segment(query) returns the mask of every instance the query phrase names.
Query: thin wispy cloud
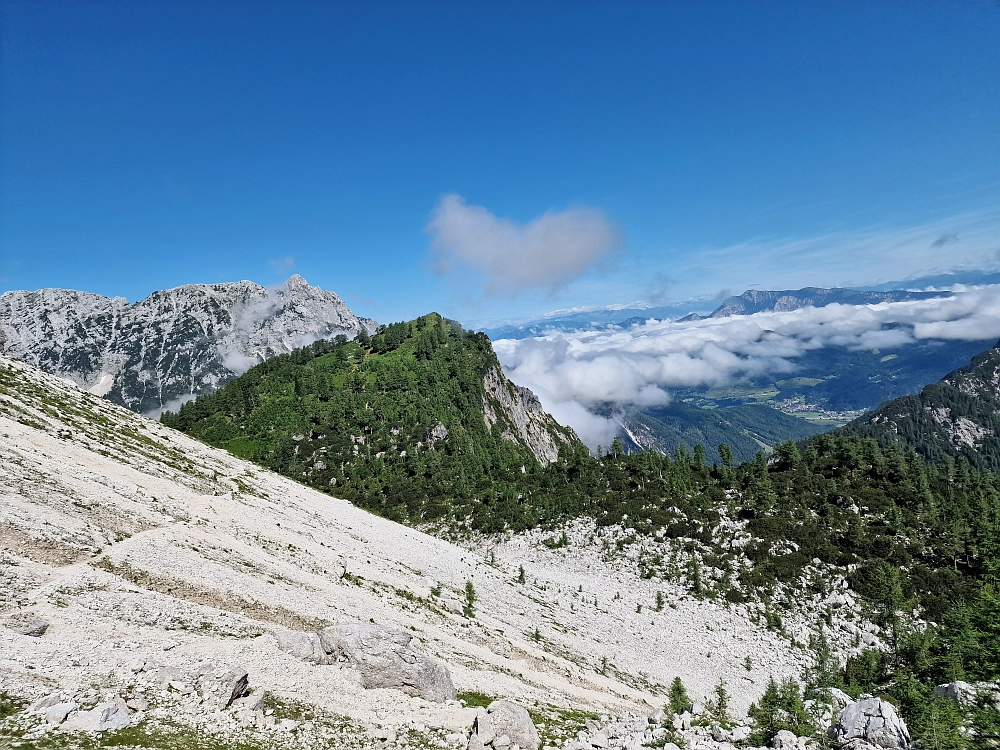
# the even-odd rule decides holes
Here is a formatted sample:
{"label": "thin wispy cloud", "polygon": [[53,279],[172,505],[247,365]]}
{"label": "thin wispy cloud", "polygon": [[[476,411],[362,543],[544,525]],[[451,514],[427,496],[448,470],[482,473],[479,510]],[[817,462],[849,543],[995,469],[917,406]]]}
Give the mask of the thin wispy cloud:
{"label": "thin wispy cloud", "polygon": [[292,272],[295,268],[295,262],[292,256],[285,257],[274,259],[269,259],[268,264],[276,275],[283,275]]}
{"label": "thin wispy cloud", "polygon": [[989,268],[1000,265],[1000,211],[985,211],[965,214],[914,227],[902,228],[877,227],[861,230],[827,233],[811,237],[790,239],[762,238],[680,257],[671,272],[678,285],[692,296],[709,293],[720,288],[744,289],[760,285],[762,277],[770,289],[790,289],[808,286],[861,286],[960,269]]}
{"label": "thin wispy cloud", "polygon": [[535,390],[548,410],[576,429],[590,446],[606,443],[617,428],[615,422],[595,415],[595,408],[663,405],[669,402],[671,389],[701,386],[720,386],[751,377],[794,373],[797,359],[808,351],[831,346],[855,350],[903,347],[925,339],[992,340],[1000,339],[1000,285],[963,290],[950,297],[862,306],[833,304],[823,307],[685,322],[652,321],[626,329],[607,329],[598,331],[558,332],[523,340],[499,340],[493,345],[511,380]]}
{"label": "thin wispy cloud", "polygon": [[485,279],[487,293],[512,295],[528,290],[544,289],[557,290],[620,252],[624,246],[623,236],[601,211],[590,208],[571,208],[561,211],[551,211],[525,224],[498,217],[482,206],[468,205],[460,195],[448,194],[439,202],[426,229],[432,237],[431,247],[434,270],[440,274],[471,272]]}

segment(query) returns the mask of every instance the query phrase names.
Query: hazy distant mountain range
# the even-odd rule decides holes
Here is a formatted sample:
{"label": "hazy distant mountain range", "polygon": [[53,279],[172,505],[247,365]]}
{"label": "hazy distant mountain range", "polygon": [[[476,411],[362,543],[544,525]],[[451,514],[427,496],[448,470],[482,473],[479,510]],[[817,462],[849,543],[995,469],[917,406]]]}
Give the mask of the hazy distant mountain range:
{"label": "hazy distant mountain range", "polygon": [[373,320],[356,317],[337,294],[310,285],[296,274],[280,287],[271,290],[248,281],[218,284],[194,284],[157,292],[133,304],[119,297],[113,299],[86,292],[57,289],[7,292],[0,296],[0,347],[7,355],[26,362],[135,411],[155,411],[177,399],[215,390],[219,385],[265,359],[318,340],[344,334],[351,337],[363,329],[371,332],[378,326]]}
{"label": "hazy distant mountain range", "polygon": [[833,304],[861,305],[888,302],[897,302],[946,296],[948,292],[923,292],[903,290],[883,291],[871,291],[836,288],[816,288],[810,287],[797,290],[775,291],[748,290],[741,295],[728,298],[707,317],[694,312],[680,320],[697,320],[706,317],[716,318],[770,311],[789,311],[811,306],[822,307]]}
{"label": "hazy distant mountain range", "polygon": [[[508,324],[485,328],[485,332],[494,340],[505,338],[519,339],[543,335],[549,330],[574,331],[611,326],[628,327],[651,320],[697,320],[710,317],[715,318],[769,311],[787,311],[809,306],[820,307],[835,303],[852,305],[902,301],[947,296],[948,291],[916,291],[909,289],[860,289],[807,287],[799,290],[747,290],[742,295],[728,297],[718,304],[718,300],[691,300],[663,306],[631,307],[627,306],[571,311],[517,324]],[[955,281],[952,283],[973,283]]]}

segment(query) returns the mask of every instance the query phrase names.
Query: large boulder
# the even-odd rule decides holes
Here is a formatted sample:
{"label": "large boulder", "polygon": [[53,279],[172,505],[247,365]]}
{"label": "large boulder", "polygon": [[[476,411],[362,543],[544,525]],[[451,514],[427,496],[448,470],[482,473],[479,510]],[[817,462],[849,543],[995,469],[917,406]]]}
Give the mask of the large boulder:
{"label": "large boulder", "polygon": [[116,696],[112,700],[99,704],[89,711],[76,711],[70,714],[63,725],[66,730],[83,731],[105,731],[121,729],[129,726],[131,722],[131,716],[125,703],[121,698]]}
{"label": "large boulder", "polygon": [[286,630],[278,630],[273,633],[280,650],[305,661],[315,664],[329,664],[330,660],[320,642],[318,634]]}
{"label": "large boulder", "polygon": [[842,711],[837,721],[829,731],[829,736],[841,746],[858,750],[863,750],[865,746],[873,746],[877,748],[902,749],[909,747],[910,737],[904,721],[898,715],[893,705],[879,698],[869,698],[852,704]]}
{"label": "large boulder", "polygon": [[950,683],[939,685],[935,688],[935,697],[957,700],[961,702],[971,702],[975,700],[977,691],[974,685],[967,682],[961,681],[955,681]]}
{"label": "large boulder", "polygon": [[456,698],[456,692],[448,668],[441,662],[417,651],[411,646],[414,636],[402,630],[372,624],[353,623],[327,627],[318,633],[320,644],[330,663],[339,663],[353,668],[360,674],[364,688],[394,688],[430,701],[442,702]]}
{"label": "large boulder", "polygon": [[4,622],[5,627],[19,634],[32,637],[41,637],[47,631],[49,624],[45,621],[31,614],[17,614],[7,618]]}
{"label": "large boulder", "polygon": [[485,750],[489,748],[496,750],[516,746],[522,750],[539,750],[540,738],[527,710],[517,704],[504,700],[495,700],[483,712],[479,713],[474,723],[467,750]]}
{"label": "large boulder", "polygon": [[799,744],[799,738],[793,732],[783,729],[777,732],[770,742],[770,747],[776,750],[787,750],[797,748]]}

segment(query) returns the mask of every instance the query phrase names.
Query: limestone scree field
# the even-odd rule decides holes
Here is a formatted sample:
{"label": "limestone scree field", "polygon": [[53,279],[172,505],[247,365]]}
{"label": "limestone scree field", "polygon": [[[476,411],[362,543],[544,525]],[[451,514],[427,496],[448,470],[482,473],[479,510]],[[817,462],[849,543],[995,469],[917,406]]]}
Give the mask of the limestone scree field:
{"label": "limestone scree field", "polygon": [[[609,560],[584,521],[568,528],[564,545],[546,545],[542,532],[449,542],[376,516],[234,457],[13,360],[0,357],[0,620],[0,691],[7,714],[47,695],[35,714],[73,703],[65,726],[94,706],[113,706],[102,720],[113,721],[118,704],[134,732],[224,738],[250,742],[363,747],[399,744],[464,747],[480,706],[493,699],[508,699],[530,710],[545,743],[554,742],[592,715],[647,716],[664,705],[671,680],[680,675],[695,702],[704,701],[724,679],[738,715],[760,695],[769,677],[798,675],[806,656],[778,635],[752,624],[739,606],[696,601],[670,582],[642,580],[634,566]],[[386,646],[401,659],[445,666],[455,694],[424,694],[413,684],[382,687],[349,652],[314,660],[287,644],[328,627],[360,624],[407,635],[404,645]],[[23,747],[76,747],[57,719],[19,724]],[[205,738],[190,747],[215,747]]]}

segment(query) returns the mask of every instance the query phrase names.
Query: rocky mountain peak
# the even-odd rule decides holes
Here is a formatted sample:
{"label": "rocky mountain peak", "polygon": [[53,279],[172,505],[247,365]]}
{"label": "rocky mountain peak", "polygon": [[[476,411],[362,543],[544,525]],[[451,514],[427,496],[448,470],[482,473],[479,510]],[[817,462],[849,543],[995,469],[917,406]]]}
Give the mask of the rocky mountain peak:
{"label": "rocky mountain peak", "polygon": [[87,292],[58,289],[7,292],[0,296],[0,337],[4,342],[5,353],[136,411],[154,411],[213,389],[263,360],[317,340],[343,334],[352,337],[362,329],[372,332],[378,325],[372,320],[355,316],[338,294],[313,286],[297,273],[277,288],[267,288],[249,281],[213,284],[192,284],[155,292],[133,305],[121,297],[110,298]]}

